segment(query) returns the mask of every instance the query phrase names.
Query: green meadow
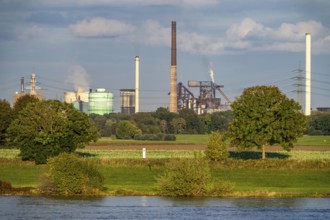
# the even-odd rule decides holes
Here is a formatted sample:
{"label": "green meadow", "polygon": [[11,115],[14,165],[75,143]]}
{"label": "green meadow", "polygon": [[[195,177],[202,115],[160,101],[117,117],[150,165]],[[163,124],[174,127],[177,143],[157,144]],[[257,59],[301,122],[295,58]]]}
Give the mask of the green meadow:
{"label": "green meadow", "polygon": [[[245,196],[278,197],[304,196],[311,197],[330,197],[330,151],[282,151],[266,152],[267,160],[260,160],[260,152],[253,151],[243,152],[230,152],[230,157],[226,162],[211,163],[212,177],[213,182],[229,182],[234,186],[233,191],[226,196],[240,197]],[[204,151],[182,150],[147,150],[146,159],[142,159],[142,150],[106,150],[80,149],[75,152],[86,160],[97,160],[101,171],[105,178],[105,195],[157,195],[157,178],[165,172],[167,162],[173,159],[188,158],[192,159],[198,154],[203,155]],[[20,160],[18,149],[0,149],[0,179],[10,182],[13,187],[33,187],[37,189],[43,181],[43,175],[47,172],[46,165],[36,165],[32,162]],[[329,146],[330,136],[306,137],[299,139],[298,146]],[[192,142],[196,144],[205,144],[207,140],[207,135],[178,135],[176,144],[186,144]],[[113,141],[109,138],[99,140],[103,144]]]}
{"label": "green meadow", "polygon": [[[153,141],[131,140],[122,140],[109,137],[103,137],[99,139],[96,143],[91,143],[91,145],[97,145],[95,146],[104,145],[117,145],[121,146],[128,145],[180,145],[204,145],[206,144],[208,139],[208,135],[207,134],[197,135],[187,135],[179,134],[181,135],[176,135],[176,141]],[[297,144],[296,142],[295,146],[329,146],[330,149],[330,136],[304,136],[300,138],[299,138]]]}

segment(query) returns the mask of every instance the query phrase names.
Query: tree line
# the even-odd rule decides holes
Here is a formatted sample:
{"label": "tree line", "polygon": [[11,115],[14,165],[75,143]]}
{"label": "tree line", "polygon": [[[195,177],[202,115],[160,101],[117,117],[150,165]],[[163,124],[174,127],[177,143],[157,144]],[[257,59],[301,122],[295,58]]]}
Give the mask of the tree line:
{"label": "tree line", "polygon": [[261,149],[266,145],[278,144],[289,150],[293,147],[293,143],[303,134],[320,135],[330,135],[330,113],[314,113],[307,119],[301,112],[301,108],[298,103],[286,97],[277,87],[267,86],[256,86],[245,89],[240,97],[233,102],[231,111],[199,115],[189,109],[184,109],[177,113],[171,113],[165,108],[160,107],[154,112],[142,112],[134,114],[115,113],[102,115],[88,115],[77,110],[72,105],[55,100],[39,101],[35,96],[25,95],[18,99],[13,108],[11,108],[9,102],[5,100],[0,100],[0,146],[14,146],[21,150],[21,156],[23,160],[34,160],[38,163],[45,163],[49,157],[55,156],[62,152],[74,152],[77,147],[82,147],[91,141],[95,141],[101,136],[111,136],[121,139],[132,139],[138,136],[140,140],[147,139],[154,140],[158,137],[162,140],[176,140],[170,135],[183,134],[207,134],[213,131],[224,132],[230,140],[231,145],[245,149],[256,146]]}

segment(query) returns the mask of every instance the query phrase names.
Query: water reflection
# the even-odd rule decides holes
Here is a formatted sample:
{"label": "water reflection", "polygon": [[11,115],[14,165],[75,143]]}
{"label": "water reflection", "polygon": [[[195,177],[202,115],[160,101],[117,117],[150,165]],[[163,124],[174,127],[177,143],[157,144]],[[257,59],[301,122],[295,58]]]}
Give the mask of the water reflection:
{"label": "water reflection", "polygon": [[221,198],[196,198],[192,199],[182,198],[152,197],[141,196],[131,197],[110,197],[85,199],[69,198],[25,197],[15,196],[0,196],[0,219],[221,219],[266,219],[271,218],[272,220],[281,219],[330,219],[330,198]]}

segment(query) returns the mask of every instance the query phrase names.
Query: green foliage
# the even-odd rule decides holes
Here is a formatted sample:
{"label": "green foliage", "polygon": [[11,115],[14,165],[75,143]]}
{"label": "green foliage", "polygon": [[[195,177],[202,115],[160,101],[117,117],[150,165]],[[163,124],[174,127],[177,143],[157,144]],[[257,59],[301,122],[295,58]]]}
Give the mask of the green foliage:
{"label": "green foliage", "polygon": [[230,111],[226,111],[222,112],[223,111],[219,112],[215,112],[211,114],[211,121],[209,126],[210,126],[208,131],[218,131],[223,132],[227,130],[228,126],[232,119],[232,112]]}
{"label": "green foliage", "polygon": [[124,120],[119,122],[116,128],[116,137],[119,139],[133,139],[135,135],[142,134],[141,130],[136,126],[136,124],[130,121]]}
{"label": "green foliage", "polygon": [[233,121],[229,124],[228,133],[232,140],[232,145],[245,149],[257,146],[260,150],[262,147],[264,153],[264,146],[277,144],[281,145],[284,149],[289,150],[293,147],[293,143],[296,142],[298,137],[301,137],[306,127],[306,117],[301,112],[301,106],[293,100],[288,99],[277,87],[269,86],[256,86],[245,89],[240,97],[235,100],[232,104],[233,114]]}
{"label": "green foliage", "polygon": [[90,141],[96,141],[98,137],[97,129],[93,123],[89,119],[87,115],[78,111],[71,105],[52,100],[48,100],[30,104],[18,113],[18,118],[13,121],[8,129],[8,133],[13,144],[19,148],[21,152],[21,156],[23,160],[33,160],[37,164],[41,164],[46,163],[48,158],[59,154],[62,152],[71,152],[75,151],[77,147],[82,147]]}
{"label": "green foliage", "polygon": [[134,136],[134,139],[137,140],[146,140],[163,141],[175,141],[176,139],[175,135],[171,134],[166,134],[161,133],[157,134],[138,134]]}
{"label": "green foliage", "polygon": [[[139,112],[137,113],[136,113],[131,116],[131,120],[135,122],[138,128],[141,129],[142,133],[145,134],[156,134],[161,132],[161,130],[164,130],[164,121],[162,124],[163,129],[162,127],[161,129],[161,120],[158,119],[153,116],[153,113],[147,112]],[[166,126],[165,129],[166,131]]]}
{"label": "green foliage", "polygon": [[157,181],[159,188],[161,194],[167,196],[179,196],[183,197],[202,196],[207,194],[208,192],[211,175],[210,169],[207,161],[201,158],[195,158],[193,159],[189,159],[171,160],[166,166],[167,170],[165,172],[163,176],[159,177]]}
{"label": "green foliage", "polygon": [[234,184],[232,182],[224,181],[218,181],[220,182],[216,182],[211,185],[209,193],[210,196],[216,196],[214,197],[224,196],[232,192],[234,188]]}
{"label": "green foliage", "polygon": [[19,97],[16,101],[14,105],[13,110],[15,118],[18,117],[18,113],[25,108],[28,104],[33,103],[39,102],[39,99],[35,96],[27,94],[26,95]]}
{"label": "green foliage", "polygon": [[63,153],[58,156],[50,159],[47,164],[48,169],[46,186],[43,186],[43,190],[48,189],[48,191],[53,191],[57,194],[64,195],[80,195],[97,194],[103,189],[104,179],[103,175],[99,172],[98,167],[95,160],[86,160],[79,158],[73,154]]}
{"label": "green foliage", "polygon": [[193,134],[201,134],[205,133],[205,127],[203,123],[194,110],[188,109],[182,109],[179,113],[179,117],[183,118],[186,122],[186,130],[185,128],[186,133]]}
{"label": "green foliage", "polygon": [[181,118],[174,118],[170,123],[170,124],[172,127],[174,133],[176,134],[180,134],[184,133],[186,127],[186,123],[185,119],[180,117]]}
{"label": "green foliage", "polygon": [[309,123],[309,127],[307,133],[310,135],[330,135],[330,113],[314,113],[310,118]]}
{"label": "green foliage", "polygon": [[0,100],[0,146],[8,144],[7,143],[6,139],[7,133],[7,129],[12,121],[13,119],[13,112],[8,101],[6,100]]}
{"label": "green foliage", "polygon": [[221,161],[227,159],[229,155],[229,153],[226,147],[225,141],[223,135],[219,132],[211,132],[211,135],[210,133],[209,138],[205,152],[205,155],[208,160],[215,161]]}
{"label": "green foliage", "polygon": [[0,195],[13,191],[11,190],[13,189],[11,183],[7,181],[0,180]]}

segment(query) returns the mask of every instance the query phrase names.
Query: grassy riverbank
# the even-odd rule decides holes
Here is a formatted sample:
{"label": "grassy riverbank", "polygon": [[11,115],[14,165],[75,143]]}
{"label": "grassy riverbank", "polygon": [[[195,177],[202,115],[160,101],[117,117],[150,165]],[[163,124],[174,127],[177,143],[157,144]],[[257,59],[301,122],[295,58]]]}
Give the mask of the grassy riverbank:
{"label": "grassy riverbank", "polygon": [[[255,154],[259,154],[259,152],[238,153],[231,152],[231,157],[226,163],[211,164],[212,175],[214,182],[224,181],[232,183],[234,186],[233,192],[226,196],[308,196],[312,197],[319,196],[330,196],[330,151],[319,152],[317,151],[295,151],[291,152],[268,152],[268,160],[253,159]],[[105,178],[105,195],[157,195],[157,191],[156,178],[164,173],[166,161],[176,158],[193,158],[196,152],[192,151],[155,151],[147,152],[148,159],[141,159],[141,151],[96,151],[80,150],[79,154],[85,157],[86,160],[98,160],[100,163],[100,169]],[[35,165],[31,162],[23,162],[17,156],[19,150],[0,150],[0,174],[1,180],[9,181],[13,187],[32,187],[36,188],[41,185],[42,180],[42,176],[46,171],[45,165]]]}

